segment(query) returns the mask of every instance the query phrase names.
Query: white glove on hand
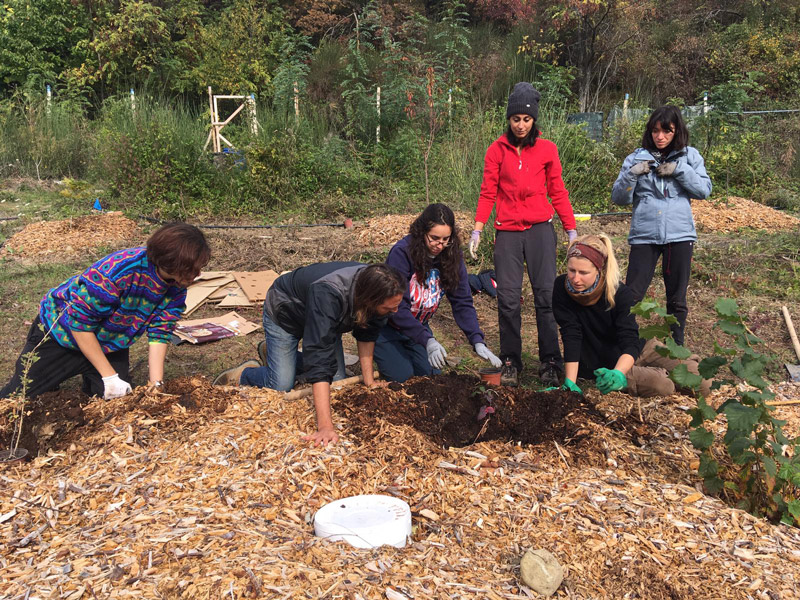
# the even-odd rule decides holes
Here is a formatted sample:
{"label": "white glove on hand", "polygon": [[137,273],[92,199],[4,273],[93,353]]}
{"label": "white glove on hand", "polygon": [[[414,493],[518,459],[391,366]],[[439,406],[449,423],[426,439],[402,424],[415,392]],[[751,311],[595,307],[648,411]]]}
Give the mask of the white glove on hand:
{"label": "white glove on hand", "polygon": [[107,400],[124,396],[132,391],[131,385],[127,382],[121,379],[116,372],[114,375],[102,378],[104,385],[104,399]]}
{"label": "white glove on hand", "polygon": [[484,343],[476,343],[474,347],[476,354],[483,359],[488,360],[493,367],[498,368],[502,367],[502,362],[496,355],[492,353]]}
{"label": "white glove on hand", "polygon": [[639,176],[643,174],[649,173],[651,169],[651,164],[647,161],[643,161],[637,163],[630,168],[630,173],[634,175]]}
{"label": "white glove on hand", "polygon": [[432,367],[440,370],[444,368],[446,364],[447,353],[442,345],[434,338],[430,338],[426,344],[426,349],[429,363]]}
{"label": "white glove on hand", "polygon": [[477,230],[473,230],[468,246],[470,254],[473,259],[477,259],[476,252],[480,242],[481,231]]}
{"label": "white glove on hand", "polygon": [[567,230],[566,232],[568,236],[568,243],[572,243],[573,240],[577,239],[578,235],[576,230],[574,229],[570,229],[572,230]]}

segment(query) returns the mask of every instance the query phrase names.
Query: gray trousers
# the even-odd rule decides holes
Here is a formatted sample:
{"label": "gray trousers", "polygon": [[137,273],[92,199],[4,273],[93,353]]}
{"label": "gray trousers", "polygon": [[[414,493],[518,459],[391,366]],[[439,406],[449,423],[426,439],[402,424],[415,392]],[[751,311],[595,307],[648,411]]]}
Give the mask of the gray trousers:
{"label": "gray trousers", "polygon": [[539,358],[542,365],[553,363],[563,371],[563,361],[559,345],[558,332],[552,309],[552,292],[556,271],[556,250],[557,238],[551,221],[535,224],[525,231],[497,231],[494,252],[494,260],[498,300],[498,315],[500,342],[500,357],[504,362],[508,357],[518,370],[522,371],[521,310],[521,295],[524,269],[526,265],[533,292],[538,335]]}

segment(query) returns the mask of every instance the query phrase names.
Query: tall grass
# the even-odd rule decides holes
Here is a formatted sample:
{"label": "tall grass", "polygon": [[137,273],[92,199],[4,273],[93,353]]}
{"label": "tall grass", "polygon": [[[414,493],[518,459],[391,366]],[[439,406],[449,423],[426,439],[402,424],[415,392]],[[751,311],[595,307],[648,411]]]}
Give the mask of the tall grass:
{"label": "tall grass", "polygon": [[15,176],[39,179],[64,177],[79,178],[86,175],[90,158],[87,148],[91,137],[90,124],[79,105],[68,102],[55,102],[49,105],[43,100],[29,102],[7,101],[0,109],[0,162],[0,176]]}

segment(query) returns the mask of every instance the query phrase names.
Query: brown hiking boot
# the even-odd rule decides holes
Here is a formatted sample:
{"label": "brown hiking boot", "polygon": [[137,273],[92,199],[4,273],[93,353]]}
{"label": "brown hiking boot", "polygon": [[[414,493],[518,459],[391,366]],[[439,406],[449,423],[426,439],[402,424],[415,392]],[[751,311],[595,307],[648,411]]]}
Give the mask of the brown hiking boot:
{"label": "brown hiking boot", "polygon": [[267,366],[267,345],[266,340],[262,340],[257,347],[257,353],[262,366]]}
{"label": "brown hiking boot", "polygon": [[256,368],[261,366],[259,362],[253,359],[251,359],[235,367],[225,370],[216,377],[212,385],[217,386],[235,386],[239,385],[242,373],[247,368]]}
{"label": "brown hiking boot", "polygon": [[561,370],[556,363],[548,362],[540,365],[539,378],[542,384],[545,388],[560,387],[561,383],[560,380]]}

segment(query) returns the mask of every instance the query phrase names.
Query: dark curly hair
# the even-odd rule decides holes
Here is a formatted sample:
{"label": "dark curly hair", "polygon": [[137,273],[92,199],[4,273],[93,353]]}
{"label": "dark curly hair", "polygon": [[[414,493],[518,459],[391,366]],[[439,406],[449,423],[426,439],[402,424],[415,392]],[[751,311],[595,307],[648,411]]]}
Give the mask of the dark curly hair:
{"label": "dark curly hair", "polygon": [[428,205],[411,225],[409,231],[411,238],[409,249],[410,258],[419,283],[424,285],[433,263],[434,259],[430,257],[426,241],[426,235],[435,225],[445,225],[451,228],[451,245],[444,248],[439,255],[440,263],[440,276],[443,289],[448,293],[455,292],[460,282],[460,272],[463,256],[459,241],[459,232],[453,211],[446,204],[436,203]]}

